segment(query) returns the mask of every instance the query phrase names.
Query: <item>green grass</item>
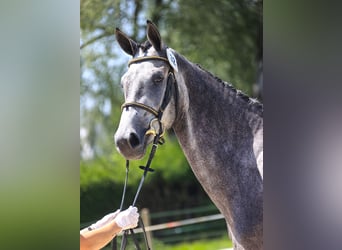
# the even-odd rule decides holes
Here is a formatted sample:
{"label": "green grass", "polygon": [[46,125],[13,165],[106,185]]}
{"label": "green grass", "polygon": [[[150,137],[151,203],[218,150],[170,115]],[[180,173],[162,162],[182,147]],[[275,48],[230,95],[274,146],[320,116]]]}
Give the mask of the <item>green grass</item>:
{"label": "green grass", "polygon": [[[153,250],[217,250],[229,248],[232,248],[232,243],[230,239],[229,240],[227,236],[223,236],[223,237],[210,240],[209,239],[190,242],[186,242],[175,244],[165,244],[161,242],[154,239],[153,242]],[[135,248],[129,237],[129,241],[126,250],[134,250]],[[141,242],[140,247],[145,250],[145,245]],[[107,248],[103,248],[103,250],[109,250],[112,248],[109,246],[105,247]],[[117,247],[120,248],[120,246]]]}
{"label": "green grass", "polygon": [[212,240],[201,240],[187,243],[183,243],[172,245],[159,245],[158,243],[153,246],[154,250],[160,250],[158,249],[167,250],[216,250],[228,248],[232,247],[232,243],[226,236],[224,237]]}

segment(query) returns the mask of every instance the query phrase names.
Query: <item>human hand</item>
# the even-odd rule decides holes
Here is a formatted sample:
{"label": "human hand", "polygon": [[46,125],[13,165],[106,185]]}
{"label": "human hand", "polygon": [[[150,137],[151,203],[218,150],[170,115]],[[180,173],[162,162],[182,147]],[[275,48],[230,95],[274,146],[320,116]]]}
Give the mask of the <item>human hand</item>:
{"label": "human hand", "polygon": [[137,227],[139,215],[136,207],[130,206],[129,208],[119,213],[115,219],[116,224],[124,230]]}
{"label": "human hand", "polygon": [[108,223],[116,218],[116,217],[120,212],[119,208],[118,210],[115,211],[115,212],[108,214],[105,216],[100,220],[90,226],[91,230],[97,229],[102,227]]}

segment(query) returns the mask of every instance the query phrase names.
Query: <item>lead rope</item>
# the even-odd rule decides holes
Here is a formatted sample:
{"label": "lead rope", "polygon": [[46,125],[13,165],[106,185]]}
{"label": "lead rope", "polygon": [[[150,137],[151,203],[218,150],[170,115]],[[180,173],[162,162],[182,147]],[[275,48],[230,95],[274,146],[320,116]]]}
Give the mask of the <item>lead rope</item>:
{"label": "lead rope", "polygon": [[[128,180],[129,166],[129,160],[126,160],[126,170],[124,186],[122,195],[121,202],[119,210],[122,211],[124,202],[125,195],[126,193],[126,189]],[[117,250],[117,239],[115,236],[112,240],[112,250]],[[126,231],[125,232],[126,234]]]}
{"label": "lead rope", "polygon": [[121,211],[123,207],[124,199],[126,191],[127,183],[128,179],[129,167],[129,160],[126,160],[126,172],[124,186],[122,197],[120,207],[120,211]]}

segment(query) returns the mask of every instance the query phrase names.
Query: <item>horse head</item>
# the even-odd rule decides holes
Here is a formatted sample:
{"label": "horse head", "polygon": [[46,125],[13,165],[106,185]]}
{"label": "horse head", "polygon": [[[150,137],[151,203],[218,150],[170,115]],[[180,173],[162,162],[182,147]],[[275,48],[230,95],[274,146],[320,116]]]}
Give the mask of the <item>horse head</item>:
{"label": "horse head", "polygon": [[124,94],[125,102],[122,106],[122,112],[119,126],[115,134],[114,138],[117,149],[126,159],[138,159],[143,157],[146,151],[147,145],[152,142],[154,135],[163,133],[163,131],[171,127],[176,117],[176,110],[175,108],[177,88],[173,70],[177,70],[177,66],[175,62],[175,58],[170,49],[163,45],[160,34],[157,28],[151,21],[147,21],[147,40],[144,44],[140,44],[134,41],[117,28],[115,34],[118,42],[120,46],[125,52],[133,57],[128,64],[128,71],[121,77],[121,83]]}

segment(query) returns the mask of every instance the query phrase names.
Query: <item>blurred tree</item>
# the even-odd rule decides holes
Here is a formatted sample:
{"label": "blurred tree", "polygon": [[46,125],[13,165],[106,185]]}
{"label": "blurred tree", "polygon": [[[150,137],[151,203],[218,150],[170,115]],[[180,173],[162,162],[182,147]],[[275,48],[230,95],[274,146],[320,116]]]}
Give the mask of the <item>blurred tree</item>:
{"label": "blurred tree", "polygon": [[258,74],[258,66],[262,59],[262,1],[244,0],[220,0],[216,1],[194,0],[180,0],[169,12],[165,20],[167,33],[166,40],[168,44],[192,61],[198,63],[211,72],[224,80],[232,83],[233,85],[252,96],[252,85],[257,82]]}

